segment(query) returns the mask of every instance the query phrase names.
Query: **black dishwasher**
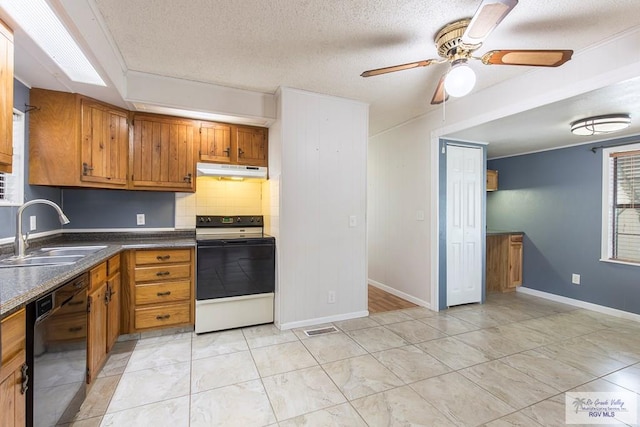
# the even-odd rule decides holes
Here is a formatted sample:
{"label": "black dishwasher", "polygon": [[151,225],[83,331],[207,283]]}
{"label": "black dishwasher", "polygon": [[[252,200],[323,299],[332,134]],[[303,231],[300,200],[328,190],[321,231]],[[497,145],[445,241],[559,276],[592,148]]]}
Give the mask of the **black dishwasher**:
{"label": "black dishwasher", "polygon": [[86,392],[87,326],[87,296],[88,274],[86,273],[71,280],[55,290],[28,305],[27,310],[28,321],[27,342],[27,364],[32,367],[27,394],[27,427],[48,427],[71,421],[85,398]]}

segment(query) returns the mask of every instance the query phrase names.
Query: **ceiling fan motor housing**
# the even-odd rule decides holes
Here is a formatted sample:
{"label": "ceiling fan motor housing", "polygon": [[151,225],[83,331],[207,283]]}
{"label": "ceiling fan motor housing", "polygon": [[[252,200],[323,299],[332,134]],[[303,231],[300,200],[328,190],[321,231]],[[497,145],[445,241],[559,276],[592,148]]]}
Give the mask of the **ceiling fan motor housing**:
{"label": "ceiling fan motor housing", "polygon": [[462,43],[462,37],[471,20],[470,18],[467,18],[447,24],[435,35],[435,41],[438,53],[441,57],[452,60],[456,57],[468,57],[472,51],[478,49],[482,44],[472,45],[466,45]]}

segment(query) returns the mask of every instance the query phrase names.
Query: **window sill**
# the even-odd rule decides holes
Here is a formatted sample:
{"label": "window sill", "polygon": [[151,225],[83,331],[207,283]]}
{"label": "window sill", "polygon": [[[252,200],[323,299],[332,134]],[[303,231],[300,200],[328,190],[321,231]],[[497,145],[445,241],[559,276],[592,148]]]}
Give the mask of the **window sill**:
{"label": "window sill", "polygon": [[601,262],[605,262],[609,263],[626,265],[638,267],[640,267],[640,263],[631,262],[627,261],[623,261],[608,259],[600,259]]}

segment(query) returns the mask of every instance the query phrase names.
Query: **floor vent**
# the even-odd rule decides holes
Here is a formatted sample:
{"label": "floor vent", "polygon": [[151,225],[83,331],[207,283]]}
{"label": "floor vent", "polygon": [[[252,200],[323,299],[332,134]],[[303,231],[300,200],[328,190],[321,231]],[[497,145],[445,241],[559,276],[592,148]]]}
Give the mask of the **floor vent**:
{"label": "floor vent", "polygon": [[320,335],[336,332],[338,332],[338,330],[333,326],[329,326],[331,327],[317,328],[319,329],[304,330],[305,334],[310,337]]}

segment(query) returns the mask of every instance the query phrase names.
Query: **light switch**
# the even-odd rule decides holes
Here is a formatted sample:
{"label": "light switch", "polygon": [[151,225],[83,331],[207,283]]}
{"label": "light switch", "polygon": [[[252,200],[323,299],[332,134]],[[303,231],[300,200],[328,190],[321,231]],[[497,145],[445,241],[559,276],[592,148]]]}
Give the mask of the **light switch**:
{"label": "light switch", "polygon": [[136,217],[136,221],[137,225],[145,225],[145,214],[137,214]]}
{"label": "light switch", "polygon": [[351,215],[349,218],[349,227],[356,227],[357,225],[357,220],[355,215]]}
{"label": "light switch", "polygon": [[32,231],[36,230],[37,226],[36,217],[34,214],[34,216],[30,216],[30,231]]}
{"label": "light switch", "polygon": [[425,219],[425,215],[424,211],[420,210],[419,210],[417,211],[416,212],[416,220],[420,221],[424,221]]}

